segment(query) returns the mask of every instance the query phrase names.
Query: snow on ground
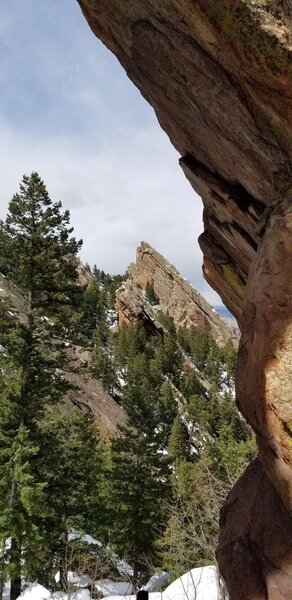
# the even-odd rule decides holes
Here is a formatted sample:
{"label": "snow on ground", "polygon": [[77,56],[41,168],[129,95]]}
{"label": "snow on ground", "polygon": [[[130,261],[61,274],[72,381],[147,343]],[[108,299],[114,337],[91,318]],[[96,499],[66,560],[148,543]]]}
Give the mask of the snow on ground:
{"label": "snow on ground", "polygon": [[164,588],[168,581],[170,576],[168,572],[163,572],[161,573],[154,573],[145,586],[143,586],[143,589],[148,591],[149,592],[154,592],[160,590]]}
{"label": "snow on ground", "polygon": [[[73,584],[76,587],[80,588],[84,588],[90,586],[94,583],[92,579],[87,575],[86,574],[78,575],[77,573],[70,571],[68,571],[68,582]],[[60,572],[58,571],[55,576],[55,580],[58,584],[60,580]]]}
{"label": "snow on ground", "polygon": [[116,310],[112,309],[108,309],[106,312],[106,320],[108,325],[110,329],[114,328],[117,324],[118,320],[118,315]]}
{"label": "snow on ground", "polygon": [[115,582],[111,580],[107,579],[101,579],[95,582],[95,587],[97,591],[101,593],[105,597],[114,595],[127,596],[133,594],[133,587],[130,582]]}
{"label": "snow on ground", "polygon": [[[105,599],[108,600],[136,600],[136,595],[130,595],[124,596],[118,595],[120,596],[114,595],[113,596],[109,596]],[[149,600],[163,600],[163,596],[161,592],[152,592],[154,593],[149,593]]]}
{"label": "snow on ground", "polygon": [[[215,566],[207,566],[193,569],[174,581],[162,592],[149,592],[149,600],[220,600],[221,596],[217,570]],[[124,595],[114,595],[110,596],[107,596],[106,600],[135,600],[137,596],[133,595],[122,596]],[[147,590],[147,585],[143,587]]]}
{"label": "snow on ground", "polygon": [[220,594],[218,576],[217,570],[215,566],[208,566],[206,567],[196,568],[186,573],[176,580],[165,589],[162,595],[163,600],[219,600]]}
{"label": "snow on ground", "polygon": [[49,600],[51,597],[51,592],[41,585],[36,582],[32,583],[31,583],[27,586],[19,597],[18,600]]}
{"label": "snow on ground", "polygon": [[112,556],[113,561],[121,576],[128,576],[132,577],[133,575],[133,569],[125,560],[121,559],[120,559],[115,555]]}
{"label": "snow on ground", "polygon": [[121,388],[125,387],[126,383],[126,382],[123,376],[122,375],[118,375],[118,382]]}
{"label": "snow on ground", "polygon": [[2,600],[9,600],[10,596],[10,583],[8,580],[6,583],[5,581],[3,593]]}
{"label": "snow on ground", "polygon": [[51,596],[51,600],[90,600],[90,593],[88,589],[81,589],[75,592],[70,592],[70,594],[67,594],[63,592],[56,592]]}
{"label": "snow on ground", "polygon": [[[215,566],[207,566],[205,567],[195,568],[181,576],[172,583],[162,592],[151,592],[150,589],[154,589],[154,582],[153,578],[155,578],[155,585],[157,590],[158,574],[155,574],[144,588],[150,591],[149,596],[149,600],[220,600],[221,596],[217,570]],[[36,582],[28,585],[17,600],[90,600],[90,593],[88,589],[80,589],[74,592],[69,595],[63,592],[58,592],[52,593]],[[108,600],[136,600],[136,596],[128,593],[133,591],[130,583],[126,582],[114,582],[106,579],[95,582],[95,588]],[[167,575],[163,573],[159,577]],[[160,585],[163,583],[160,579]]]}
{"label": "snow on ground", "polygon": [[90,593],[88,589],[81,589],[71,593],[67,594],[64,592],[56,592],[52,594],[49,590],[44,587],[36,582],[28,584],[17,600],[90,600]]}

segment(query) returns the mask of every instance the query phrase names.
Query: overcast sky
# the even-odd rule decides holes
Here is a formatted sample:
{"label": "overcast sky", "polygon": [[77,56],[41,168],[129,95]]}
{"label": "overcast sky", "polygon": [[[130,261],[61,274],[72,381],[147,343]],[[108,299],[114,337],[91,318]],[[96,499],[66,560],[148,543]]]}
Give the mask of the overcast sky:
{"label": "overcast sky", "polygon": [[0,216],[4,219],[9,200],[16,191],[23,174],[37,171],[44,180],[52,200],[61,200],[65,209],[69,208],[76,236],[85,240],[80,258],[111,273],[124,272],[128,264],[135,259],[135,249],[142,239],[147,241],[166,257],[211,303],[220,304],[219,298],[202,278],[201,271],[202,258],[197,239],[202,230],[202,205],[185,178],[178,164],[179,157],[158,125],[153,111],[130,81],[113,55],[94,37],[75,0],[0,0]]}

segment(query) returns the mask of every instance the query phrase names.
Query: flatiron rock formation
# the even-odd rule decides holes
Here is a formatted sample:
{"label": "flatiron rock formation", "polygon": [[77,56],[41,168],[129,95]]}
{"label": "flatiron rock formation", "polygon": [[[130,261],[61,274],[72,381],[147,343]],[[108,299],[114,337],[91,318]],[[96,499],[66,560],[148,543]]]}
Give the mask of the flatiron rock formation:
{"label": "flatiron rock formation", "polygon": [[[142,242],[137,250],[136,263],[129,266],[128,271],[128,278],[117,292],[117,304],[120,323],[132,321],[143,314],[145,319],[148,315],[157,329],[160,325],[157,321],[157,312],[159,320],[159,310],[171,316],[176,327],[182,326],[187,327],[206,328],[210,330],[218,345],[223,345],[231,338],[236,346],[238,342],[237,332],[226,322],[220,316],[200,294],[193,288],[191,284],[182,277],[174,266],[170,264],[167,260],[146,242]],[[147,285],[150,285],[157,300],[157,307],[153,307],[147,300]],[[147,315],[144,313],[147,305]]]}
{"label": "flatiron rock formation", "polygon": [[222,531],[218,552],[219,565],[228,585],[232,599],[287,600],[292,598],[292,416],[291,412],[292,316],[292,205],[291,172],[292,142],[292,0],[128,0],[77,0],[94,33],[114,52],[130,77],[153,107],[160,123],[181,155],[180,164],[191,184],[202,198],[204,206],[204,231],[199,240],[204,256],[204,275],[239,321],[242,333],[237,371],[237,400],[239,408],[256,432],[259,446],[259,459],[245,474],[228,500],[222,515]]}

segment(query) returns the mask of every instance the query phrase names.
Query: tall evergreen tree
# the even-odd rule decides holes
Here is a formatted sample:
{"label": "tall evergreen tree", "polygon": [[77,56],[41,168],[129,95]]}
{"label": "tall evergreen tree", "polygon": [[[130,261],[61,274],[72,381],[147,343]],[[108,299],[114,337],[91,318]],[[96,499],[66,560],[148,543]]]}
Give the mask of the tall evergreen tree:
{"label": "tall evergreen tree", "polygon": [[58,304],[62,310],[66,304],[70,304],[69,297],[76,285],[77,272],[76,255],[82,245],[81,241],[77,242],[71,235],[73,228],[69,227],[69,210],[61,211],[61,202],[52,203],[45,185],[37,173],[33,173],[29,176],[24,176],[20,186],[20,192],[15,194],[9,204],[7,217],[3,226],[6,242],[1,249],[2,254],[1,258],[9,267],[9,276],[27,296],[32,309],[46,308],[47,316],[54,315]]}
{"label": "tall evergreen tree", "polygon": [[183,423],[180,415],[178,415],[174,420],[169,438],[169,442],[168,446],[171,458],[176,462],[187,458],[187,433],[186,428]]}
{"label": "tall evergreen tree", "polygon": [[163,499],[169,497],[170,489],[168,465],[168,460],[161,454],[153,436],[151,442],[148,434],[129,426],[121,430],[121,436],[113,440],[113,458],[111,495],[112,511],[112,522],[111,533],[115,548],[120,555],[125,557],[133,567],[134,572],[133,578],[136,585],[144,574],[149,574],[149,565],[157,561],[157,552],[155,544],[164,522],[165,510]]}
{"label": "tall evergreen tree", "polygon": [[[11,600],[20,594],[21,558],[24,549],[23,542],[24,532],[34,528],[35,541],[38,535],[27,501],[43,482],[39,480],[37,469],[38,457],[41,453],[38,424],[46,404],[58,402],[69,386],[61,371],[68,366],[61,338],[69,334],[72,314],[71,305],[73,296],[77,286],[76,254],[82,243],[71,237],[72,230],[69,226],[69,211],[61,212],[61,204],[52,202],[42,181],[36,172],[30,176],[24,176],[20,186],[20,192],[15,195],[9,204],[7,217],[3,229],[0,262],[7,265],[10,277],[24,293],[26,300],[27,320],[16,328],[19,339],[18,347],[11,345],[13,366],[4,364],[2,374],[6,379],[12,369],[11,384],[3,387],[0,407],[1,481],[0,502],[3,513],[13,488],[13,499],[9,511],[5,513],[5,525],[1,533],[3,544],[9,535],[11,542],[9,571],[11,575]],[[24,495],[21,486],[16,480],[9,465],[14,464],[19,453],[25,458],[24,443],[29,457],[33,453],[32,470],[27,475]],[[1,345],[7,344],[13,337],[1,320]],[[21,514],[21,520],[16,519],[17,514]],[[15,446],[15,439],[22,445]],[[25,466],[27,461],[23,458]]]}
{"label": "tall evergreen tree", "polygon": [[104,470],[103,448],[96,427],[81,410],[72,408],[66,415],[56,410],[48,411],[41,424],[41,445],[43,451],[39,461],[40,465],[39,470],[46,482],[46,500],[49,507],[49,514],[38,520],[38,526],[43,538],[41,557],[34,575],[44,583],[48,573],[52,573],[54,567],[58,567],[60,571],[60,579],[63,589],[67,590],[68,561],[65,559],[68,548],[70,530],[74,529],[81,533],[89,532],[100,537],[100,532],[104,526],[105,516],[105,509],[102,497]]}
{"label": "tall evergreen tree", "polygon": [[101,302],[100,295],[100,290],[98,285],[95,281],[89,285],[84,292],[81,303],[81,315],[79,327],[80,330],[87,338],[91,338],[95,329],[102,318],[104,318],[104,308]]}
{"label": "tall evergreen tree", "polygon": [[156,391],[151,386],[146,358],[144,354],[140,354],[130,361],[127,384],[123,396],[123,405],[127,411],[128,421],[127,426],[120,428],[121,436],[113,440],[112,478],[111,497],[113,512],[112,538],[115,542],[116,550],[128,559],[134,570],[134,580],[137,584],[140,575],[148,572],[151,561],[157,560],[155,544],[164,521],[164,506],[163,499],[170,494],[170,482],[169,459],[164,453],[165,429],[159,407],[160,395],[160,390]]}

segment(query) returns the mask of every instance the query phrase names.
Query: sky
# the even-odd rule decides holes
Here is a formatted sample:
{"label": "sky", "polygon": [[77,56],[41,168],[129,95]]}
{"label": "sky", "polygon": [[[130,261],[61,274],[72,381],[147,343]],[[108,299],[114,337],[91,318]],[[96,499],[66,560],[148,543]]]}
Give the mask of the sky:
{"label": "sky", "polygon": [[221,300],[203,279],[201,270],[202,258],[197,239],[202,230],[202,203],[185,178],[178,164],[179,156],[158,124],[154,112],[128,78],[116,59],[92,33],[75,0],[0,0],[0,218],[5,218],[9,200],[17,190],[22,176],[36,170],[44,181],[52,201],[61,200],[64,208],[69,209],[76,237],[84,239],[81,260],[113,274],[125,272],[129,263],[134,261],[136,248],[144,239],[162,254],[213,304],[221,304]]}

